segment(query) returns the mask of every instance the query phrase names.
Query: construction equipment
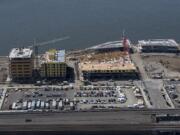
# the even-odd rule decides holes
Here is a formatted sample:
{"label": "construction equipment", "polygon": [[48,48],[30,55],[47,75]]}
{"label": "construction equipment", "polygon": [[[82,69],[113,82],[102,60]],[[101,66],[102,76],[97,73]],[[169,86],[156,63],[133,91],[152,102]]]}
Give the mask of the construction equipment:
{"label": "construction equipment", "polygon": [[124,50],[123,48],[124,54],[127,54],[125,55],[129,54],[129,50],[128,39],[125,35],[125,31],[123,31],[123,37],[122,38],[123,42],[123,46]]}
{"label": "construction equipment", "polygon": [[34,49],[35,61],[36,65],[35,63],[35,68],[38,69],[39,67],[39,57],[38,59],[39,53],[39,47],[43,47],[43,46],[51,44],[62,41],[69,39],[70,37],[67,36],[65,37],[58,38],[51,40],[39,43],[35,42],[37,41],[35,39],[33,45],[27,47],[32,48]]}

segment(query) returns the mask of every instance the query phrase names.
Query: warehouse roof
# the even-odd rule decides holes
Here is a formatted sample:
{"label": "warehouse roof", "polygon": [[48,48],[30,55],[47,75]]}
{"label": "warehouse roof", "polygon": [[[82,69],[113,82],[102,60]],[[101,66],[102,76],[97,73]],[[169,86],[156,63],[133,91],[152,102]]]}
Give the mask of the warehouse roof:
{"label": "warehouse roof", "polygon": [[153,39],[149,40],[142,40],[138,41],[138,44],[142,46],[173,46],[177,47],[178,45],[176,41],[172,39]]}
{"label": "warehouse roof", "polygon": [[33,50],[29,48],[13,48],[10,53],[9,56],[10,59],[15,58],[31,58],[32,56]]}

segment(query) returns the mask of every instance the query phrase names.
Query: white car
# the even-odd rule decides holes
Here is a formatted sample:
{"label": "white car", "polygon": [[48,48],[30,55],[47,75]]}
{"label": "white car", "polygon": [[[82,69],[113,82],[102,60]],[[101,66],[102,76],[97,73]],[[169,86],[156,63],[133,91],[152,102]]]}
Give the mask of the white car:
{"label": "white car", "polygon": [[119,93],[119,98],[126,98],[125,94],[123,93]]}
{"label": "white car", "polygon": [[120,98],[122,97],[118,98],[118,100],[120,103],[124,103],[128,100],[125,98]]}
{"label": "white car", "polygon": [[128,108],[135,108],[135,106],[133,105],[128,105]]}
{"label": "white car", "polygon": [[144,108],[146,107],[143,105],[140,105],[137,107],[141,109]]}

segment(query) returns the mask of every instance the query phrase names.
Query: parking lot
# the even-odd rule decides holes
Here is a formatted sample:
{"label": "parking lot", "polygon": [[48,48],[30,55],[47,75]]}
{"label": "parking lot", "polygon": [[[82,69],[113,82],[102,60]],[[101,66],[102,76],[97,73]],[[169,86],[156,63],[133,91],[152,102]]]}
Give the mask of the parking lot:
{"label": "parking lot", "polygon": [[120,108],[124,107],[133,108],[142,108],[146,107],[145,103],[140,90],[138,87],[130,83],[129,85],[123,83],[123,85],[117,82],[115,85],[110,83],[108,84],[103,84],[83,86],[78,87],[70,86],[42,86],[38,88],[37,87],[23,88],[18,87],[18,88],[13,87],[7,89],[6,97],[3,105],[2,110],[27,110],[31,111],[40,110],[52,111],[52,110],[56,111],[65,110],[84,110],[95,109],[116,108]]}
{"label": "parking lot", "polygon": [[3,90],[4,89],[0,88],[0,106],[2,104],[3,96]]}
{"label": "parking lot", "polygon": [[129,86],[120,85],[116,86],[95,86],[91,85],[93,86],[87,86],[83,87],[79,90],[75,92],[75,97],[79,102],[77,108],[81,110],[91,109],[95,109],[114,108],[122,108],[126,107],[131,108],[143,108],[145,107],[144,100],[141,93],[139,88],[133,85]]}
{"label": "parking lot", "polygon": [[5,97],[7,96],[6,93],[7,90],[4,88],[0,88],[0,110],[2,108]]}
{"label": "parking lot", "polygon": [[169,96],[171,99],[176,108],[180,108],[180,81],[165,81],[165,83],[164,87],[167,92],[169,95]]}
{"label": "parking lot", "polygon": [[[1,109],[5,110],[9,110],[7,109],[14,110],[37,110],[42,109],[40,110],[59,109],[61,110],[66,109],[73,109],[74,105],[74,103],[72,107],[73,99],[73,89],[70,89],[62,90],[60,86],[60,88],[45,87],[43,88],[33,88],[29,89],[25,88],[9,88],[7,92],[7,96],[4,102],[3,108]],[[71,103],[71,108],[70,106]]]}

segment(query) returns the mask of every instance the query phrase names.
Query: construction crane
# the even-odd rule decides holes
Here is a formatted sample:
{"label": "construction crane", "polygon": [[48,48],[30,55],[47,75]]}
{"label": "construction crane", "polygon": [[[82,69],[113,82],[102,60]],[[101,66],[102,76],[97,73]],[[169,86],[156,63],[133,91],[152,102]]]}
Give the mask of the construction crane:
{"label": "construction crane", "polygon": [[122,36],[123,44],[123,50],[124,54],[127,54],[125,55],[129,54],[129,48],[128,39],[125,35],[125,31],[123,29],[123,38]]}
{"label": "construction crane", "polygon": [[129,43],[128,39],[125,35],[125,31],[123,29],[122,45],[123,43],[123,66],[125,66],[126,56],[129,55]]}
{"label": "construction crane", "polygon": [[36,64],[36,69],[38,69],[39,65],[39,57],[38,59],[39,53],[39,47],[43,47],[43,46],[51,44],[62,41],[69,39],[70,37],[67,36],[65,37],[58,38],[51,40],[39,43],[35,42],[37,41],[35,39],[33,45],[27,47],[32,48],[33,48],[35,57],[35,61],[36,63],[35,66]]}

